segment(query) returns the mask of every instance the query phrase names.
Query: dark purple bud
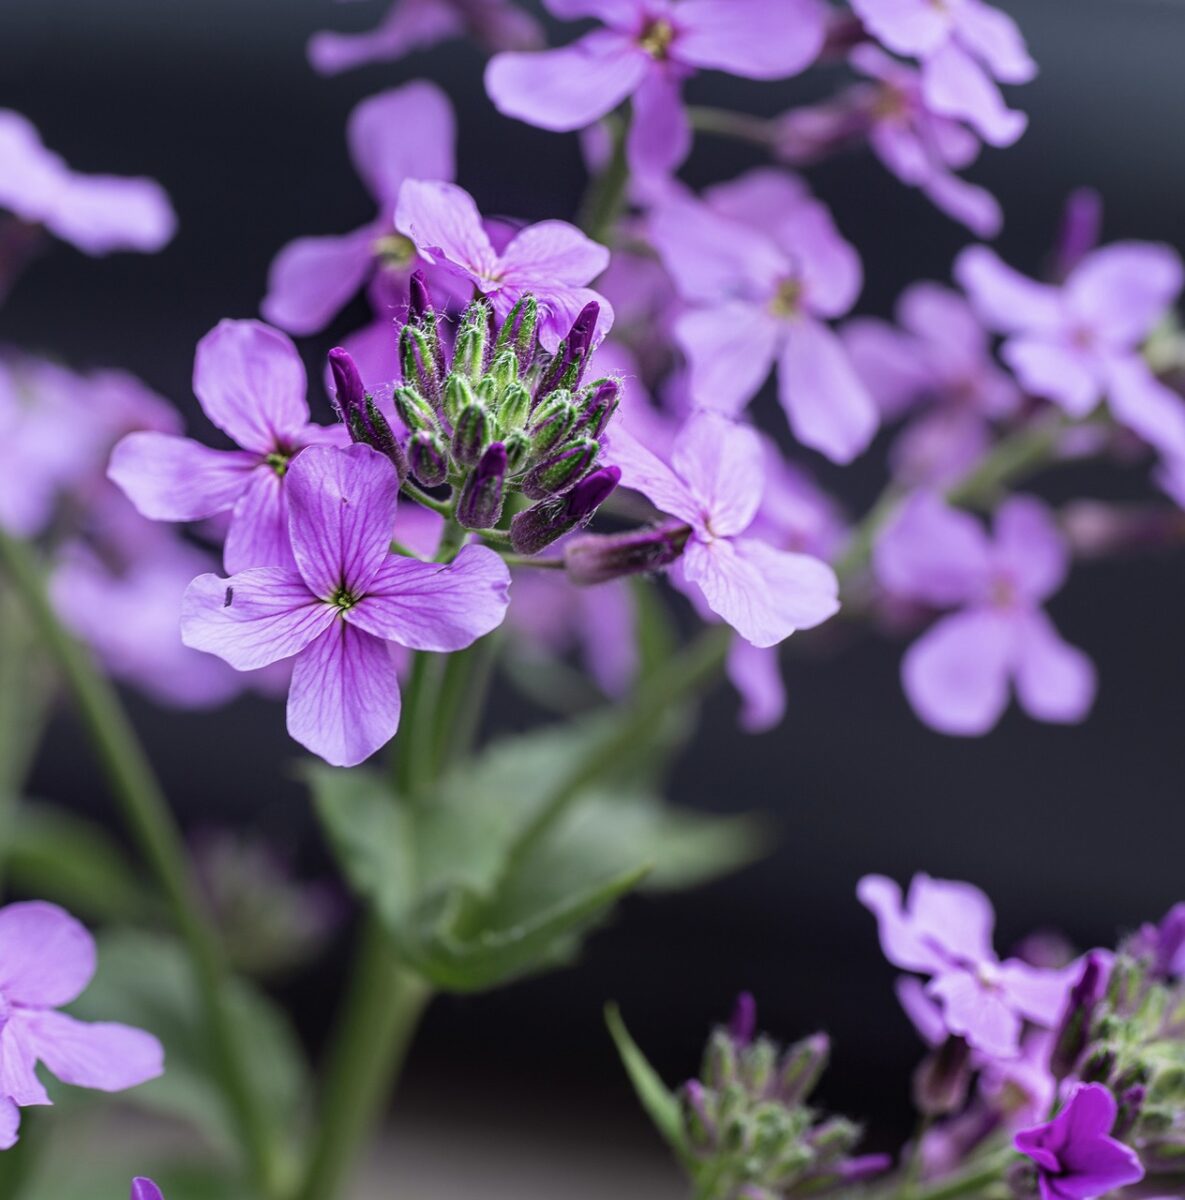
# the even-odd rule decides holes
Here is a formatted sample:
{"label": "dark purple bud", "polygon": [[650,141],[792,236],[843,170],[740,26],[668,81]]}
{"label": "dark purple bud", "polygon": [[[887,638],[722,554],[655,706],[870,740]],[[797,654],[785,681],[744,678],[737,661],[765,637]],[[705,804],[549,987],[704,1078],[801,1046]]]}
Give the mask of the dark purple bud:
{"label": "dark purple bud", "polygon": [[843,1183],[848,1184],[864,1181],[883,1173],[891,1167],[893,1162],[892,1157],[887,1154],[868,1154],[847,1160],[839,1166],[838,1173]]}
{"label": "dark purple bud", "polygon": [[669,566],[681,557],[691,532],[686,525],[647,528],[616,535],[590,535],[576,540],[565,548],[564,561],[568,577],[577,584],[589,586],[607,582],[624,576],[653,572]]}
{"label": "dark purple bud", "polygon": [[516,552],[526,555],[536,554],[572,530],[586,525],[619,483],[621,475],[619,467],[609,467],[591,473],[564,496],[544,501],[515,515],[511,523],[511,539]]}
{"label": "dark purple bud", "polygon": [[502,514],[503,498],[503,487],[507,462],[506,448],[501,442],[495,442],[486,449],[479,462],[466,480],[457,504],[456,517],[459,524],[468,529],[487,529],[496,525]]}
{"label": "dark purple bud", "polygon": [[599,437],[616,411],[620,401],[621,386],[618,380],[606,379],[595,384],[588,390],[581,404],[582,415],[579,420],[577,427],[589,436]]}
{"label": "dark purple bud", "polygon": [[475,466],[480,460],[490,442],[491,423],[489,413],[481,402],[467,403],[457,416],[452,442],[452,452],[455,462],[463,466]]}
{"label": "dark purple bud", "polygon": [[577,317],[567,338],[561,342],[536,391],[536,403],[561,387],[573,392],[578,387],[590,354],[600,309],[596,301],[589,303]]}
{"label": "dark purple bud", "polygon": [[739,1048],[747,1046],[752,1042],[756,1032],[756,1002],[751,993],[742,992],[737,997],[728,1028],[731,1035]]}
{"label": "dark purple bud", "polygon": [[592,468],[600,451],[600,444],[596,439],[584,438],[567,444],[550,457],[533,468],[525,475],[521,484],[521,492],[531,500],[540,500],[559,495],[567,491]]}
{"label": "dark purple bud", "polygon": [[432,301],[424,272],[418,268],[411,276],[409,282],[409,298],[408,323],[418,323],[428,312],[433,311]]}
{"label": "dark purple bud", "polygon": [[582,366],[590,353],[600,312],[600,304],[592,300],[577,317],[568,336],[568,357],[573,362],[579,362]]}
{"label": "dark purple bud", "polygon": [[365,388],[356,364],[349,352],[339,347],[330,350],[328,358],[335,389],[335,403],[340,416],[344,422],[349,412],[355,409],[360,409],[365,403]]}
{"label": "dark purple bud", "polygon": [[920,1113],[934,1117],[947,1115],[962,1107],[966,1099],[972,1075],[969,1046],[964,1038],[951,1036],[933,1050],[922,1061],[913,1076],[913,1094],[915,1105]]}
{"label": "dark purple bud", "polygon": [[683,1124],[689,1145],[694,1149],[700,1151],[709,1151],[714,1147],[717,1135],[716,1123],[710,1111],[707,1093],[699,1080],[691,1080],[681,1089],[680,1098],[683,1114]]}
{"label": "dark purple bud", "polygon": [[448,480],[449,464],[446,447],[440,436],[429,431],[420,431],[413,435],[409,442],[407,453],[410,472],[417,482],[428,488],[437,487]]}
{"label": "dark purple bud", "polygon": [[831,62],[845,60],[852,49],[869,38],[860,18],[851,13],[832,10],[828,16],[825,41],[819,57],[822,61]]}
{"label": "dark purple bud", "polygon": [[817,1033],[790,1046],[783,1056],[778,1078],[778,1096],[785,1105],[792,1108],[804,1105],[817,1085],[828,1064],[830,1055],[830,1041],[826,1034]]}
{"label": "dark purple bud", "polygon": [[335,402],[340,416],[354,442],[368,445],[388,458],[395,466],[401,485],[407,478],[409,467],[405,453],[389,424],[371,397],[366,392],[355,362],[345,349],[335,348],[329,352],[329,361],[335,387]]}
{"label": "dark purple bud", "polygon": [[1108,976],[1108,963],[1105,956],[1096,951],[1086,955],[1078,978],[1072,987],[1054,1037],[1049,1066],[1055,1079],[1063,1079],[1074,1072],[1091,1037],[1091,1028],[1094,1016],[1107,988]]}
{"label": "dark purple bud", "polygon": [[1136,1084],[1123,1091],[1118,1097],[1119,1111],[1110,1135],[1120,1141],[1128,1140],[1141,1116],[1147,1096],[1147,1088],[1142,1084]]}
{"label": "dark purple bud", "polygon": [[1072,192],[1066,202],[1056,242],[1051,269],[1055,282],[1063,282],[1079,263],[1098,246],[1102,230],[1103,202],[1100,193],[1093,188],[1083,187]]}

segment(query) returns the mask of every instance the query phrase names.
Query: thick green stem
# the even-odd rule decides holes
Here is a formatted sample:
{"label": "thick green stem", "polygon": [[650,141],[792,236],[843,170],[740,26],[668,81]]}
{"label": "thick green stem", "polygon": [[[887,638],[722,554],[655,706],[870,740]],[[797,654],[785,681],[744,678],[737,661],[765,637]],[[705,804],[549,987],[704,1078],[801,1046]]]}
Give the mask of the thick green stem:
{"label": "thick green stem", "polygon": [[215,1058],[214,1065],[257,1186],[265,1197],[278,1193],[280,1165],[268,1121],[244,1065],[245,1061],[226,1002],[226,968],[219,941],[205,913],[192,875],[182,839],[158,782],[113,686],[96,668],[89,654],[61,626],[49,601],[39,569],[28,547],[0,531],[0,560],[43,643],[69,689],[110,788],[141,851],[169,905],[172,920],[187,950]]}
{"label": "thick green stem", "polygon": [[629,178],[629,167],[626,154],[628,123],[619,115],[610,121],[613,141],[610,158],[605,167],[591,182],[581,210],[580,226],[595,240],[608,245],[612,239],[613,230],[624,206]]}

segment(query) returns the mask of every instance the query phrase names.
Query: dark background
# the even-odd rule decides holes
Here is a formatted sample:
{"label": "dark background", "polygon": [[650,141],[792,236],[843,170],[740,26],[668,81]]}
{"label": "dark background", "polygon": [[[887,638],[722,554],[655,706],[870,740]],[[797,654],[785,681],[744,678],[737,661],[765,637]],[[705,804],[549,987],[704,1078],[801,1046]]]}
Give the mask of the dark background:
{"label": "dark background", "polygon": [[[1082,945],[1105,941],[1184,896],[1185,805],[1181,796],[1185,568],[1170,556],[1081,567],[1051,609],[1063,633],[1094,656],[1102,683],[1096,712],[1081,728],[1040,726],[1011,711],[993,736],[969,741],[941,738],[915,721],[898,690],[899,647],[865,635],[831,658],[804,648],[789,667],[790,713],[782,729],[756,740],[737,733],[732,695],[716,695],[671,788],[680,802],[718,811],[761,809],[774,814],[781,834],[765,863],[691,896],[630,902],[573,970],[474,1000],[441,999],[412,1058],[410,1093],[499,1098],[500,1115],[573,1106],[582,1123],[619,1109],[628,1128],[642,1133],[600,1022],[602,1001],[617,998],[639,1040],[671,1078],[691,1073],[705,1030],[742,986],[758,993],[764,1026],[787,1039],[824,1025],[836,1039],[836,1063],[823,1091],[829,1103],[872,1119],[876,1141],[897,1130],[917,1045],[895,1004],[869,916],[854,901],[855,880],[872,869],[904,879],[914,869],[979,882],[997,902],[1001,950],[1036,925],[1060,926]],[[181,215],[180,236],[162,255],[90,261],[62,246],[36,264],[0,312],[0,338],[59,353],[77,365],[125,365],[195,416],[189,381],[194,343],[222,316],[255,316],[271,255],[295,234],[347,231],[373,214],[344,150],[344,119],[358,99],[410,78],[433,78],[450,92],[460,116],[459,178],[488,213],[572,218],[584,182],[576,142],[499,118],[483,95],[479,54],[459,43],[325,81],[306,67],[304,41],[317,27],[368,27],[383,7],[295,0],[4,0],[0,6],[0,103],[26,113],[74,167],[157,176]],[[1067,191],[1088,182],[1106,194],[1106,236],[1163,239],[1185,248],[1184,80],[1185,4],[1170,0],[1008,0],[1042,69],[1038,81],[1012,96],[1033,117],[1029,134],[1011,151],[989,151],[973,176],[999,194],[1008,216],[1001,252],[1027,271],[1039,268]],[[302,790],[284,774],[294,756],[278,707],[247,699],[216,715],[165,714],[133,701],[135,715],[186,824],[249,823],[280,837],[316,863],[316,838]],[[966,235],[864,155],[828,164],[811,177],[864,257],[868,282],[859,311],[885,314],[901,287],[919,277],[943,278]],[[107,805],[71,725],[58,722],[34,777],[34,792],[104,813]],[[328,1022],[345,957],[345,938],[323,970],[293,981],[285,991],[312,1043]],[[695,81],[693,99],[776,113],[818,85],[756,85],[715,77]],[[696,185],[730,177],[752,163],[748,150],[706,139],[686,170]],[[1140,477],[1088,470],[1058,479],[1053,497],[1141,493]],[[829,476],[852,503],[863,503],[880,482],[877,454],[853,470]],[[308,349],[316,356],[366,317],[361,303]]]}

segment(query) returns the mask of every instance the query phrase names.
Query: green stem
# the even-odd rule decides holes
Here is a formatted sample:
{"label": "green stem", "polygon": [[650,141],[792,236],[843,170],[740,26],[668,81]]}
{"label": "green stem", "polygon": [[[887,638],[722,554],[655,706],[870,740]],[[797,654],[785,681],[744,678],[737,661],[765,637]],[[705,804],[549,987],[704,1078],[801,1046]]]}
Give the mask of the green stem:
{"label": "green stem", "polygon": [[430,719],[435,707],[441,684],[441,656],[420,650],[414,653],[411,673],[404,700],[405,710],[401,723],[403,730],[411,732],[398,738],[394,747],[396,793],[403,797],[414,797],[420,793],[430,772],[433,757],[431,738],[423,735],[434,727]]}
{"label": "green stem", "polygon": [[215,1058],[214,1064],[257,1185],[264,1196],[277,1194],[279,1165],[266,1115],[244,1067],[246,1056],[239,1051],[238,1036],[226,1003],[226,967],[218,938],[205,913],[190,868],[184,846],[163,793],[113,686],[96,668],[88,653],[61,626],[48,599],[40,571],[28,547],[0,530],[0,560],[44,645],[74,697],[76,706],[110,788],[170,908],[172,919],[187,951]]}
{"label": "green stem", "polygon": [[610,120],[613,141],[610,158],[605,167],[591,182],[582,207],[579,224],[593,239],[604,244],[610,244],[615,224],[624,207],[626,191],[629,180],[629,167],[626,154],[628,122],[619,116]]}
{"label": "green stem", "polygon": [[543,558],[510,554],[502,554],[503,559],[508,566],[550,570],[563,570],[566,566],[561,558]]}
{"label": "green stem", "polygon": [[402,486],[403,494],[418,504],[435,512],[447,518],[451,518],[453,511],[453,505],[451,501],[438,500],[422,490],[416,485],[410,481],[405,481]]}
{"label": "green stem", "polygon": [[712,133],[757,145],[768,149],[773,142],[773,122],[747,114],[719,108],[693,105],[687,112],[694,131],[706,133]]}
{"label": "green stem", "polygon": [[[915,1200],[949,1200],[981,1192],[992,1185],[1002,1182],[1007,1158],[997,1157],[972,1172],[950,1179],[943,1179],[928,1187],[918,1189],[914,1194]],[[1010,1151],[1008,1157],[1013,1157]]]}
{"label": "green stem", "polygon": [[449,655],[444,666],[433,730],[433,771],[439,776],[451,763],[468,755],[474,742],[500,643],[499,635],[495,632],[481,639],[468,649]]}
{"label": "green stem", "polygon": [[299,1194],[299,1200],[338,1200],[359,1150],[373,1131],[403,1063],[418,1023],[432,995],[429,986],[418,976],[402,968],[376,916],[367,918],[351,983],[331,1049],[325,1080],[323,1111],[315,1149]]}

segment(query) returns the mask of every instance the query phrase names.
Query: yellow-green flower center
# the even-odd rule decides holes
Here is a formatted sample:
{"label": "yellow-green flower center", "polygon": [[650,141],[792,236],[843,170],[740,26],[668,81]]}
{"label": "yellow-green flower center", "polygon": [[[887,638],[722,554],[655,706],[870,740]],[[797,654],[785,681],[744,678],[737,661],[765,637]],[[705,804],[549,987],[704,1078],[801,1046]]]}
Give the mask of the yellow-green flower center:
{"label": "yellow-green flower center", "polygon": [[648,25],[641,37],[639,43],[642,49],[653,58],[660,61],[665,59],[675,38],[675,28],[667,19],[659,18]]}

